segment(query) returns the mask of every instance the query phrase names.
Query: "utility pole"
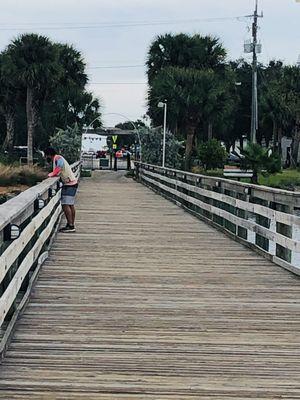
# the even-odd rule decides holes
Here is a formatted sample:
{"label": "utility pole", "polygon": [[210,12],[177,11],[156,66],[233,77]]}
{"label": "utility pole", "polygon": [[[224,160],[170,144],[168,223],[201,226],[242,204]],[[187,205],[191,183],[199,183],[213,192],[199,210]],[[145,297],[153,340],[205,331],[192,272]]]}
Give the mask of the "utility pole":
{"label": "utility pole", "polygon": [[252,26],[252,45],[251,47],[253,55],[252,70],[252,101],[251,124],[251,142],[256,144],[256,138],[258,127],[258,100],[257,79],[258,63],[257,54],[261,52],[261,47],[258,43],[257,32],[258,34],[258,17],[262,18],[264,15],[258,15],[258,0],[254,0],[256,1],[255,6],[255,10],[253,16],[254,20]]}

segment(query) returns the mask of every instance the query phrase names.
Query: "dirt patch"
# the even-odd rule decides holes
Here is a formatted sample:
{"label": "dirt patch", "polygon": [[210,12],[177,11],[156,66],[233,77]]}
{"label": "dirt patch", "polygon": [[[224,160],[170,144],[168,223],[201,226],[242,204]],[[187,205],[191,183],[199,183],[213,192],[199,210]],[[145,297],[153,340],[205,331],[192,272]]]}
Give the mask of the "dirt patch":
{"label": "dirt patch", "polygon": [[27,185],[16,185],[14,186],[0,186],[0,205],[5,203],[9,200],[18,195],[29,188],[29,186]]}
{"label": "dirt patch", "polygon": [[17,185],[15,186],[0,186],[0,196],[12,194],[18,194],[28,189],[30,187],[26,185]]}

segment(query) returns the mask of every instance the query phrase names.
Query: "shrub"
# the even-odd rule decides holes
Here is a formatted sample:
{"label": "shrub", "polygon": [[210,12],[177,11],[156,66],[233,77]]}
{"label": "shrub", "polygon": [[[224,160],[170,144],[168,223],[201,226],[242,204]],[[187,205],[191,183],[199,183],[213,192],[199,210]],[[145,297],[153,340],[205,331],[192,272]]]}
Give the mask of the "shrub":
{"label": "shrub", "polygon": [[0,164],[0,186],[12,186],[20,184],[30,186],[32,186],[46,178],[47,175],[45,171],[35,166],[11,166]]}
{"label": "shrub", "polygon": [[92,176],[92,172],[89,170],[81,170],[81,174],[79,175],[83,178],[86,177],[90,177]]}
{"label": "shrub", "polygon": [[[159,128],[154,129],[146,128],[147,127],[139,129],[142,145],[142,158],[143,162],[156,165],[162,165],[163,145],[163,130]],[[165,163],[166,167],[176,168],[180,168],[182,163],[182,156],[180,155],[180,151],[183,147],[183,143],[177,140],[171,132],[167,130],[166,137],[166,156]]]}
{"label": "shrub", "polygon": [[250,143],[244,150],[240,149],[241,155],[242,155],[241,164],[242,168],[247,169],[252,169],[253,171],[252,183],[258,184],[258,175],[264,171],[268,173],[275,173],[281,171],[281,161],[280,157],[278,153],[271,153],[270,149],[264,148],[258,144],[254,143]]}
{"label": "shrub", "polygon": [[50,138],[50,143],[56,150],[58,152],[63,155],[66,160],[70,163],[73,163],[80,159],[81,141],[82,137],[80,128],[76,123],[73,127],[68,127],[66,130],[60,129]]}
{"label": "shrub", "polygon": [[223,168],[226,161],[227,155],[226,151],[219,141],[215,139],[211,139],[210,141],[204,142],[200,144],[197,150],[199,158],[205,170],[210,170],[219,168]]}
{"label": "shrub", "polygon": [[47,173],[43,170],[35,166],[22,166],[24,167],[20,167],[19,174],[18,183],[29,186],[32,186],[39,182],[43,180],[47,177]]}
{"label": "shrub", "polygon": [[19,161],[20,160],[16,157],[17,156],[12,154],[1,152],[0,152],[0,164],[9,165],[10,165]]}

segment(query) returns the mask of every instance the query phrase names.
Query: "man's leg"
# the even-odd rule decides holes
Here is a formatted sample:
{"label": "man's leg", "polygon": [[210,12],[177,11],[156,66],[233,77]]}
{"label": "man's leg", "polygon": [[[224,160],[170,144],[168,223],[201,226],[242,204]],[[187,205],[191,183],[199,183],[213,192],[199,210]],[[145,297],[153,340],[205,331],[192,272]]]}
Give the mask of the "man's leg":
{"label": "man's leg", "polygon": [[65,215],[67,222],[68,225],[70,226],[74,225],[72,211],[71,206],[64,204],[63,206],[62,204],[63,211]]}
{"label": "man's leg", "polygon": [[72,222],[71,225],[74,226],[75,224],[75,213],[76,215],[75,206],[73,205],[68,206],[70,207],[72,219],[71,218]]}

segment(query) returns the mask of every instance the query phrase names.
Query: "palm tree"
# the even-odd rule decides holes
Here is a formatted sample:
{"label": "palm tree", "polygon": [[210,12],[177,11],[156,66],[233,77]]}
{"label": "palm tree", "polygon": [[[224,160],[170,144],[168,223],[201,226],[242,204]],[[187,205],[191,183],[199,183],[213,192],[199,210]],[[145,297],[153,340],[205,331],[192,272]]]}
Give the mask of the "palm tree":
{"label": "palm tree", "polygon": [[246,149],[240,149],[242,155],[241,162],[242,167],[246,169],[253,169],[253,175],[251,179],[251,183],[258,184],[258,178],[259,174],[264,170],[269,173],[275,173],[281,171],[281,158],[277,152],[272,153],[269,149],[264,148],[258,144],[254,143],[249,143]]}
{"label": "palm tree", "polygon": [[16,105],[15,107],[16,99],[15,92],[7,74],[5,74],[6,67],[5,64],[5,57],[3,53],[0,56],[0,113],[4,116],[6,124],[6,134],[5,139],[2,145],[2,150],[12,150],[14,142],[15,124],[15,119]]}
{"label": "palm tree", "polygon": [[196,131],[200,123],[207,126],[208,136],[213,136],[213,126],[225,111],[224,105],[227,100],[227,115],[229,111],[229,98],[224,90],[226,78],[229,84],[232,80],[229,76],[229,71],[225,63],[226,51],[217,37],[181,34],[175,35],[167,34],[159,37],[150,45],[147,62],[149,87],[148,104],[148,113],[155,125],[160,125],[162,120],[162,111],[157,108],[158,101],[168,100],[168,127],[177,135],[183,135],[186,139],[186,168],[190,168],[192,151],[193,151]]}
{"label": "palm tree", "polygon": [[196,130],[200,122],[207,121],[211,118],[213,110],[222,105],[225,95],[227,89],[225,84],[212,69],[200,70],[188,68],[169,67],[162,70],[152,82],[152,86],[150,89],[149,98],[153,105],[157,104],[160,100],[166,100],[168,104],[169,116],[180,124],[186,138],[185,167],[188,171],[191,166],[191,158],[194,146]]}
{"label": "palm tree", "polygon": [[11,61],[11,75],[15,82],[26,90],[26,104],[27,126],[27,141],[28,151],[27,156],[29,165],[33,163],[33,143],[35,134],[35,130],[38,123],[40,110],[44,100],[53,90],[59,81],[62,71],[62,69],[58,61],[58,50],[47,37],[35,34],[24,34],[12,42],[7,49],[7,53]]}
{"label": "palm tree", "polygon": [[226,51],[220,42],[218,38],[212,36],[190,35],[181,33],[176,35],[168,34],[159,36],[154,40],[149,49],[147,63],[149,84],[162,69],[169,67],[176,67],[202,69],[210,68],[213,69],[220,68],[225,65]]}
{"label": "palm tree", "polygon": [[289,114],[289,118],[293,123],[293,127],[292,160],[292,166],[296,167],[298,164],[298,159],[300,143],[300,68],[295,66],[286,66],[284,69],[284,81],[283,90],[285,94],[285,100]]}
{"label": "palm tree", "polygon": [[[94,97],[92,93],[86,91],[85,87],[88,81],[88,77],[85,71],[85,63],[80,52],[76,50],[73,46],[62,44],[55,44],[58,51],[59,62],[63,70],[54,93],[47,99],[46,106],[43,111],[43,123],[49,132],[54,132],[57,127],[64,129],[76,123],[80,126],[88,124],[93,120],[100,116],[100,101]],[[94,125],[100,126],[99,118]],[[49,138],[40,138],[44,140]]]}

